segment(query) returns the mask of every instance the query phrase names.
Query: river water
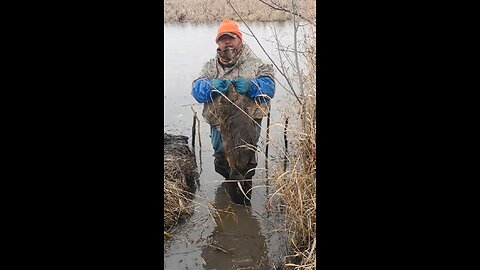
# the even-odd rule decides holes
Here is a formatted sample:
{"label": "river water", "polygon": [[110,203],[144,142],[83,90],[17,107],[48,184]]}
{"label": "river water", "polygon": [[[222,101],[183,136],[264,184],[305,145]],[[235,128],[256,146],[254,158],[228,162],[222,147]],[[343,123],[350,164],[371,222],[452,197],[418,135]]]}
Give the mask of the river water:
{"label": "river water", "polygon": [[[188,136],[191,144],[192,136],[193,111],[197,111],[200,121],[199,137],[196,133],[195,144],[195,151],[200,174],[199,183],[194,200],[195,211],[192,216],[178,226],[173,233],[173,237],[167,240],[164,247],[164,269],[172,270],[179,269],[275,269],[282,261],[286,253],[287,240],[283,231],[284,225],[279,214],[268,210],[267,202],[274,191],[269,184],[264,155],[258,155],[258,169],[253,179],[252,203],[250,207],[232,204],[222,185],[222,177],[213,170],[213,150],[210,142],[208,125],[201,116],[202,105],[197,103],[191,95],[191,85],[206,61],[215,56],[216,46],[214,40],[219,23],[192,24],[188,23],[164,23],[165,39],[164,60],[164,132]],[[293,43],[293,27],[291,23],[249,23],[249,26],[266,51],[275,62],[280,63],[277,47],[273,42],[273,26],[282,44],[289,45]],[[274,140],[281,141],[283,129],[281,116],[283,107],[293,98],[281,85],[287,85],[285,79],[276,71],[276,95],[272,102],[271,125],[270,135]],[[245,26],[240,21],[239,26],[243,33],[244,42],[249,45],[257,56],[266,62],[272,63]],[[263,129],[258,146],[265,152],[266,131],[266,118],[261,124]],[[269,161],[279,156],[279,151],[272,144],[269,148]],[[218,218],[211,209],[212,205],[220,210]]]}

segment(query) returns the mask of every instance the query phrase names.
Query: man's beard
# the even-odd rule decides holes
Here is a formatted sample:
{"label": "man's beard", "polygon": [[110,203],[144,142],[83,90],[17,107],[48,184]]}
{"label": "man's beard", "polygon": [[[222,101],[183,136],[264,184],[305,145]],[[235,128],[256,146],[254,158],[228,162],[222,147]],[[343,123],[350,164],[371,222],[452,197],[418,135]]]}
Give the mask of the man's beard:
{"label": "man's beard", "polygon": [[228,46],[223,49],[222,51],[219,47],[217,50],[218,57],[221,64],[225,66],[230,67],[234,65],[238,59],[241,52],[241,48],[239,49],[235,48],[232,46]]}

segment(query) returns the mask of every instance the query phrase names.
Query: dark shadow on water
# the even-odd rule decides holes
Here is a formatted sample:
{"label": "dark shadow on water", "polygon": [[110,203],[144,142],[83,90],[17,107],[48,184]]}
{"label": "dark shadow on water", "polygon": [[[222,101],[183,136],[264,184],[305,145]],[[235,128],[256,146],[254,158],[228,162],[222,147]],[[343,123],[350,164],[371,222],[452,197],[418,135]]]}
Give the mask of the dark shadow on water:
{"label": "dark shadow on water", "polygon": [[269,269],[269,265],[265,238],[261,233],[260,225],[252,214],[251,207],[239,205],[232,203],[225,189],[225,183],[223,183],[217,188],[214,205],[220,210],[219,212],[220,218],[216,218],[217,226],[209,237],[208,244],[202,250],[202,257],[206,263],[204,269],[235,269],[239,268],[250,269]]}

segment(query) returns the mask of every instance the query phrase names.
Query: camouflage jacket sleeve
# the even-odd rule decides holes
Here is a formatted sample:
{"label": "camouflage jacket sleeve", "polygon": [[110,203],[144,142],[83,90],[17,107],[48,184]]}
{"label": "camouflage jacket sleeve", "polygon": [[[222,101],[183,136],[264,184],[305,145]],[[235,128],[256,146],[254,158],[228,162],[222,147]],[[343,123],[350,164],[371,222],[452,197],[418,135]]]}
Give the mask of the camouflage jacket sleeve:
{"label": "camouflage jacket sleeve", "polygon": [[204,65],[197,78],[193,81],[192,85],[192,89],[191,93],[197,102],[202,103],[209,103],[213,101],[214,96],[211,89],[211,79],[213,78],[212,65],[211,60],[204,64]]}

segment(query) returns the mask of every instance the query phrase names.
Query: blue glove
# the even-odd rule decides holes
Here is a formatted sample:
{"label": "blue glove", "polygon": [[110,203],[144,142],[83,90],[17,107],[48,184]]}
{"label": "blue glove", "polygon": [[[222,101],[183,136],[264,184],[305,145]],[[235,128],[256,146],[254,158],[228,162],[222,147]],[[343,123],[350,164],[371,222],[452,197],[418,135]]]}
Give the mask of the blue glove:
{"label": "blue glove", "polygon": [[[261,103],[264,103],[269,101],[274,97],[275,93],[275,84],[272,78],[267,76],[263,76],[265,77],[261,77],[253,79],[252,82],[250,89],[249,97],[252,99],[258,98]],[[270,98],[262,97],[258,97],[261,95],[266,95]]]}
{"label": "blue glove", "polygon": [[244,95],[250,91],[250,89],[251,79],[242,77],[240,77],[232,81],[232,83],[237,92]]}
{"label": "blue glove", "polygon": [[224,94],[227,94],[229,85],[232,83],[228,80],[220,78],[214,78],[216,79],[212,79],[211,83],[212,87],[212,90],[217,90]]}

